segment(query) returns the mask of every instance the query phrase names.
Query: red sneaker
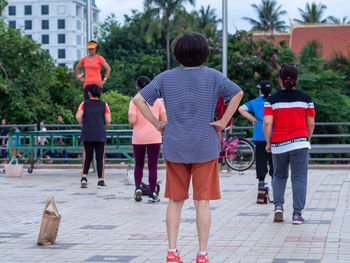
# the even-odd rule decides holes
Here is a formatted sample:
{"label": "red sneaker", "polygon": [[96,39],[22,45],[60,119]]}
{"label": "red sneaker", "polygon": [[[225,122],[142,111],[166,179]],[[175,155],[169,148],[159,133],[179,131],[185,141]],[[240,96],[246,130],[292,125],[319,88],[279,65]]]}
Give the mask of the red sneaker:
{"label": "red sneaker", "polygon": [[209,263],[209,259],[208,256],[202,255],[198,255],[197,253],[196,262],[197,263]]}
{"label": "red sneaker", "polygon": [[180,258],[180,254],[179,251],[176,255],[175,252],[170,251],[169,253],[168,251],[167,260],[166,262],[169,263],[183,263],[183,260],[182,262]]}

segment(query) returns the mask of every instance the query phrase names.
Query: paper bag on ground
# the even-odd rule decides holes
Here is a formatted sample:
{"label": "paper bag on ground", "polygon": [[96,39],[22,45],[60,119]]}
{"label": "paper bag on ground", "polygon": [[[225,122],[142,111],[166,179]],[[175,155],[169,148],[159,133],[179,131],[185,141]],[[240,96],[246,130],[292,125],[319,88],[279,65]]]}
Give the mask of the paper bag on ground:
{"label": "paper bag on ground", "polygon": [[[18,162],[17,158],[13,157],[9,164],[5,164],[4,167],[5,173],[7,177],[16,178],[21,177],[22,175],[23,169],[23,165],[18,164]],[[14,165],[13,162],[16,162]]]}
{"label": "paper bag on ground", "polygon": [[[38,239],[37,243],[40,245],[49,245],[54,244],[58,233],[59,223],[60,225],[61,216],[58,212],[53,196],[51,196],[47,200],[42,218],[42,220]],[[53,210],[54,211],[49,211],[48,208],[51,203]]]}

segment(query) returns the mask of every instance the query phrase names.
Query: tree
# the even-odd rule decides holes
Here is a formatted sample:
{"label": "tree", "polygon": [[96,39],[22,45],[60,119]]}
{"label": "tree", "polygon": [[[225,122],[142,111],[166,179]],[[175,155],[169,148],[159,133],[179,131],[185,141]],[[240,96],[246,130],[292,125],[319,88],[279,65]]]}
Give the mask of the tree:
{"label": "tree", "polygon": [[336,16],[329,16],[328,19],[329,22],[335,24],[348,24],[350,23],[350,19],[347,17],[346,16],[341,19],[339,18],[334,17]]}
{"label": "tree", "polygon": [[217,28],[217,24],[223,20],[217,18],[216,14],[216,9],[212,9],[210,5],[208,5],[206,9],[203,5],[200,9],[199,12],[196,12],[197,20],[197,26],[198,31],[207,37],[214,36],[216,32]]}
{"label": "tree", "polygon": [[165,50],[165,39],[157,40],[157,31],[151,35],[151,42],[146,41],[146,34],[140,34],[140,32],[146,32],[152,22],[152,20],[149,13],[142,13],[134,10],[131,16],[125,16],[125,22],[123,26],[117,22],[114,15],[107,18],[100,28],[100,35],[98,39],[101,55],[105,57],[112,69],[110,77],[104,88],[104,92],[113,89],[117,89],[121,94],[130,96],[136,94],[135,83],[136,78],[140,75],[146,75],[151,79],[166,69]]}
{"label": "tree", "polygon": [[8,4],[7,0],[0,0],[0,16],[1,16],[3,11],[6,7]]}
{"label": "tree", "polygon": [[299,14],[300,12],[301,19],[294,19],[294,21],[301,24],[312,23],[326,23],[327,19],[328,18],[322,19],[325,9],[327,9],[326,5],[320,4],[316,4],[314,1],[310,6],[310,3],[306,3],[305,8],[305,10],[298,8]]}
{"label": "tree", "polygon": [[258,15],[258,20],[253,19],[248,17],[243,17],[243,19],[247,21],[252,25],[253,25],[252,30],[261,31],[281,31],[286,29],[287,27],[285,24],[285,22],[280,20],[281,16],[285,15],[287,11],[281,9],[281,5],[277,6],[277,0],[262,0],[261,5],[252,4],[251,6],[254,8]]}
{"label": "tree", "polygon": [[178,9],[182,7],[183,4],[187,2],[193,5],[194,5],[195,1],[196,0],[145,0],[144,2],[145,8],[149,8],[153,6],[153,8],[152,8],[157,15],[159,17],[161,13],[166,20],[166,43],[167,63],[167,67],[169,70],[171,66],[170,53],[170,18]]}
{"label": "tree", "polygon": [[37,43],[25,36],[22,36],[20,31],[10,28],[0,19],[0,44],[2,47],[0,50],[1,66],[0,77],[0,115],[7,118],[12,123],[16,122],[23,123],[38,123],[41,121],[49,121],[56,122],[57,114],[64,114],[68,123],[73,121],[73,112],[78,107],[82,93],[74,84],[75,77],[73,73],[68,71],[67,67],[55,67],[53,58]]}

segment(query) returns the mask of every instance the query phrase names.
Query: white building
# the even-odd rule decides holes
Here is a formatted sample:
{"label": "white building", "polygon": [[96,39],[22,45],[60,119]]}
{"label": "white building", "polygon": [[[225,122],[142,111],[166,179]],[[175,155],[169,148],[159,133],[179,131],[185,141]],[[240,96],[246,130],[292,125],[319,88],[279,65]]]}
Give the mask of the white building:
{"label": "white building", "polygon": [[[3,11],[3,16],[10,26],[21,30],[23,34],[42,44],[42,48],[48,51],[55,60],[57,65],[66,65],[72,69],[75,62],[87,54],[86,45],[89,40],[87,38],[87,22],[86,0],[8,0],[8,7]],[[93,32],[96,32],[98,28],[99,14],[100,10],[95,6],[95,0],[93,0],[92,11],[92,24]]]}

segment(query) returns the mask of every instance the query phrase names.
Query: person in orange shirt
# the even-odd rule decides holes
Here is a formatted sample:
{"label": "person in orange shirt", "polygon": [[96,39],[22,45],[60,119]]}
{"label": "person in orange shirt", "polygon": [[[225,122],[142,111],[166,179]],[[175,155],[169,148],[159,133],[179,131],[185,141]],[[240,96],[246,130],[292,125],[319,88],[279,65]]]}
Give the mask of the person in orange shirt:
{"label": "person in orange shirt", "polygon": [[[133,102],[131,100],[129,108],[128,119],[131,126],[133,126],[133,135],[132,140],[135,163],[134,178],[135,176],[135,190],[134,197],[135,201],[142,201],[142,194],[141,185],[142,181],[146,150],[147,150],[148,162],[150,190],[148,200],[151,202],[158,202],[160,200],[155,190],[157,181],[157,167],[161,144],[162,142],[161,134],[141,113]],[[150,107],[152,114],[163,123],[167,123],[167,119],[163,103],[159,99],[155,101],[154,105]],[[138,91],[146,86],[150,81],[149,77],[143,76],[137,77],[137,84],[136,89]]]}
{"label": "person in orange shirt", "polygon": [[[91,84],[96,84],[100,86],[102,92],[103,85],[105,84],[111,72],[111,68],[103,57],[97,54],[98,49],[98,45],[96,41],[89,41],[87,45],[88,52],[89,54],[81,59],[79,63],[76,66],[75,70],[78,78],[85,85],[83,86],[84,92],[84,100],[89,100],[88,91],[85,87]],[[106,72],[103,81],[101,75],[101,66],[105,67]],[[85,77],[82,76],[80,72],[83,65],[85,69]]]}

